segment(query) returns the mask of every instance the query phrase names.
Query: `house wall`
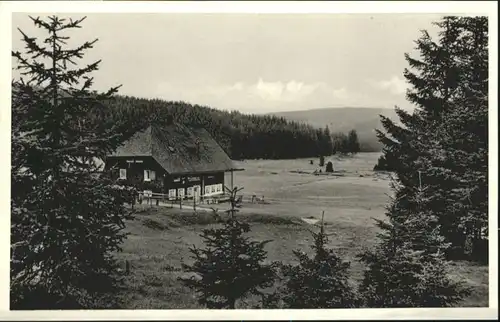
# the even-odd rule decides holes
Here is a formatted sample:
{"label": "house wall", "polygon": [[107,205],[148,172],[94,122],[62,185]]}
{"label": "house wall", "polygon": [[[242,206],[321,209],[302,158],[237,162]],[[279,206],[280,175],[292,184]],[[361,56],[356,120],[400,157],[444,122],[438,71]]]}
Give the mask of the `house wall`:
{"label": "house wall", "polygon": [[[224,192],[224,171],[219,173],[204,174],[196,175],[174,176],[167,176],[165,179],[165,187],[169,195],[173,197],[178,197],[181,193],[185,196],[192,197],[193,192],[188,189],[198,186],[201,196],[208,194],[209,195],[220,194]],[[175,193],[171,191],[175,189]],[[185,191],[179,191],[183,189]]]}
{"label": "house wall", "polygon": [[[127,179],[123,181],[130,183],[144,183],[146,188],[150,184],[149,188],[155,192],[163,192],[163,188],[155,188],[152,186],[162,186],[163,179],[166,173],[162,167],[151,157],[111,157],[106,160],[106,164],[105,168],[109,170],[109,169],[113,168],[112,175],[113,179],[120,180],[120,169],[126,169],[126,175]],[[144,170],[150,170],[155,171],[155,177],[149,181],[144,182]]]}
{"label": "house wall", "polygon": [[[205,194],[224,193],[224,172],[220,172],[218,173],[208,174],[203,177],[204,185],[203,192],[204,190]],[[207,186],[210,189],[211,186],[211,190],[207,191]],[[214,186],[218,190],[214,191]]]}
{"label": "house wall", "polygon": [[[156,193],[170,194],[173,198],[177,198],[181,195],[191,197],[193,194],[192,187],[199,186],[199,196],[210,195],[215,195],[224,193],[225,176],[224,172],[219,172],[207,174],[191,175],[170,175],[151,157],[111,157],[106,160],[106,169],[115,168],[112,172],[113,179],[119,180],[120,169],[126,169],[127,179],[123,181],[134,185],[138,184],[146,190],[151,190]],[[155,179],[148,182],[144,182],[144,170],[150,170],[155,171]]]}
{"label": "house wall", "polygon": [[218,172],[220,173],[207,174],[203,176],[205,184],[209,185],[213,184],[224,183],[224,172]]}

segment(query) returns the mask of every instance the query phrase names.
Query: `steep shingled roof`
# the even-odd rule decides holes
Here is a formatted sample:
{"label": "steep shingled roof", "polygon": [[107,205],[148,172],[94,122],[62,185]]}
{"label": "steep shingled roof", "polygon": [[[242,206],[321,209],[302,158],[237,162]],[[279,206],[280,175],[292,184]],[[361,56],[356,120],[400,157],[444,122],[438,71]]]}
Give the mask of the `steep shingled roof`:
{"label": "steep shingled roof", "polygon": [[189,174],[238,170],[242,170],[235,168],[231,159],[205,129],[195,128],[189,128],[180,124],[172,123],[174,124],[164,126],[152,125],[142,131],[138,132],[118,148],[110,157],[152,156],[169,174]]}

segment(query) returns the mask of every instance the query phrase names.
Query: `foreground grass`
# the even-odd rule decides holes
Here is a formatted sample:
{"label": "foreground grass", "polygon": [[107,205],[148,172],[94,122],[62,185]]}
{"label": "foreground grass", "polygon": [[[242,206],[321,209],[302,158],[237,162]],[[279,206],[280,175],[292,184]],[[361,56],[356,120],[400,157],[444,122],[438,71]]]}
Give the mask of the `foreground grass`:
{"label": "foreground grass", "polygon": [[[127,229],[130,234],[123,246],[123,252],[118,255],[121,261],[129,260],[131,271],[126,277],[124,290],[119,294],[123,307],[129,309],[192,309],[201,308],[196,302],[196,294],[182,284],[176,279],[186,273],[181,270],[181,263],[191,263],[189,247],[193,245],[201,246],[200,232],[204,228],[220,225],[209,211],[195,214],[191,211],[158,207],[151,208],[142,207],[134,220],[128,222]],[[242,221],[250,222],[252,230],[250,236],[258,240],[274,240],[266,246],[269,260],[291,263],[296,262],[291,250],[300,249],[309,252],[312,239],[309,229],[314,228],[296,217],[242,213],[238,215]],[[372,246],[376,237],[376,228],[372,225],[364,225],[342,221],[338,223],[329,221],[327,225],[330,236],[330,246],[334,249],[346,260],[351,261],[351,274],[354,282],[358,282],[362,277],[364,267],[355,258],[356,254]],[[488,306],[488,266],[481,266],[466,262],[456,262],[451,264],[452,277],[465,280],[473,289],[473,294],[459,306]],[[251,299],[241,308],[255,308],[257,304],[256,299]]]}

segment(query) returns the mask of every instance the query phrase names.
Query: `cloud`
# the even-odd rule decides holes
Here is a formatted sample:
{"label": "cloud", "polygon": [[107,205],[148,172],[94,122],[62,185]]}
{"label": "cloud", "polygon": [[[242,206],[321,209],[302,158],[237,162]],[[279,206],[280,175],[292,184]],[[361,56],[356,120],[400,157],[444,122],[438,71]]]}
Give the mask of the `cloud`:
{"label": "cloud", "polygon": [[336,98],[343,100],[345,100],[349,98],[349,93],[345,87],[343,87],[341,88],[336,90],[335,88],[333,91],[333,96]]}
{"label": "cloud", "polygon": [[394,95],[400,95],[405,93],[408,86],[407,82],[403,79],[402,79],[395,75],[394,75],[388,80],[376,81],[370,80],[369,83],[374,87],[381,90],[385,90],[390,92]]}
{"label": "cloud", "polygon": [[230,110],[235,109],[245,112],[266,112],[272,110],[286,110],[323,107],[335,104],[347,104],[353,95],[344,87],[335,88],[323,82],[316,82],[308,83],[296,80],[282,81],[268,81],[261,78],[252,83],[238,82],[230,84],[224,84],[205,86],[180,87],[169,83],[160,83],[157,87],[157,95],[167,99],[185,101]]}
{"label": "cloud", "polygon": [[247,90],[257,96],[264,100],[282,102],[295,102],[300,101],[309,96],[319,89],[327,85],[320,83],[307,84],[293,80],[289,81],[285,83],[280,81],[276,82],[267,82],[260,78],[255,84],[248,86]]}

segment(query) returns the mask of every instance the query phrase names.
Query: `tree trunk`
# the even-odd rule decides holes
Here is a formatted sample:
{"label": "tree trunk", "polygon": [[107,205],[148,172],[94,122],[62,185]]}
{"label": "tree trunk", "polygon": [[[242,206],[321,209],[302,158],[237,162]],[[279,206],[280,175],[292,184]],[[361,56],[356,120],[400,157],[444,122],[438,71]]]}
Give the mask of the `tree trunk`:
{"label": "tree trunk", "polygon": [[229,301],[229,309],[235,309],[235,307],[236,299],[234,298],[229,298],[228,303]]}

